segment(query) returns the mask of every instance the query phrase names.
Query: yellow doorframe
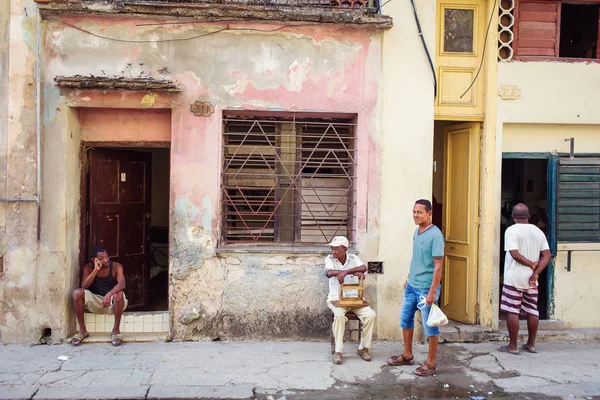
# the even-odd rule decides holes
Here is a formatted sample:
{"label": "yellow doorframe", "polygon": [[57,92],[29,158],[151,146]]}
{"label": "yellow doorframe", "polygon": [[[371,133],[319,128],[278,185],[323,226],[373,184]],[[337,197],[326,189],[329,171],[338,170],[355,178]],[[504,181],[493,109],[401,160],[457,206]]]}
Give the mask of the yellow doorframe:
{"label": "yellow doorframe", "polygon": [[[481,133],[481,144],[479,158],[479,221],[477,257],[478,261],[477,278],[477,322],[482,325],[489,326],[494,330],[498,330],[499,288],[500,213],[501,205],[500,193],[496,190],[501,184],[501,162],[502,158],[501,149],[502,137],[497,137],[496,132],[502,132],[497,127],[497,111],[498,99],[498,55],[497,51],[499,18],[497,10],[499,6],[495,0],[487,0],[485,5],[486,15],[486,28],[491,14],[491,21],[486,43],[486,49],[484,55],[484,69],[477,79],[483,80],[484,110],[483,115],[461,115],[453,113],[439,116],[436,112],[433,120],[443,120],[461,122],[483,122]],[[441,26],[441,15],[438,8],[437,17],[437,27]],[[440,37],[438,31],[435,38],[439,43]]]}

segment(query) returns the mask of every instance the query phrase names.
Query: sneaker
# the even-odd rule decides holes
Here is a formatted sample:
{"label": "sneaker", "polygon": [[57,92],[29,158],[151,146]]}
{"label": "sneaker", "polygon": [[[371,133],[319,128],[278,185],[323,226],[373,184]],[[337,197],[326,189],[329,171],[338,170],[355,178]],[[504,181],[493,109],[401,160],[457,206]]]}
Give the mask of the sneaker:
{"label": "sneaker", "polygon": [[372,357],[369,352],[369,350],[368,348],[365,348],[357,350],[357,353],[360,357],[361,358],[366,361],[372,361]]}
{"label": "sneaker", "polygon": [[340,352],[335,352],[333,356],[333,362],[336,364],[342,364],[343,360],[342,353]]}

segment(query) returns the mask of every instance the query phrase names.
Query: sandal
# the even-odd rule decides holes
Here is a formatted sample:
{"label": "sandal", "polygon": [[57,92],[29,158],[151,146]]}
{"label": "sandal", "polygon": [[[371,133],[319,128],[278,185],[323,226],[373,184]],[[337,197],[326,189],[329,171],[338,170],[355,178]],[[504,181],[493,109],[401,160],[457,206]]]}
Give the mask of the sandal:
{"label": "sandal", "polygon": [[392,356],[387,360],[387,364],[391,366],[414,365],[414,355],[409,358],[405,358],[404,354],[402,354],[398,356]]}
{"label": "sandal", "polygon": [[508,346],[501,346],[497,348],[498,351],[514,355],[519,355],[522,354],[518,351],[512,351],[508,349]]}
{"label": "sandal", "polygon": [[111,339],[111,344],[114,346],[119,346],[123,343],[123,339],[121,334],[119,333],[112,333],[110,337]]}
{"label": "sandal", "polygon": [[424,377],[431,376],[435,374],[437,369],[437,363],[433,365],[428,364],[430,363],[424,362],[426,363],[422,366],[418,367],[413,373],[418,376]]}
{"label": "sandal", "polygon": [[89,333],[86,333],[84,336],[82,333],[78,333],[74,335],[71,340],[71,344],[74,346],[79,346],[83,341],[85,339],[89,337]]}
{"label": "sandal", "polygon": [[530,353],[537,353],[537,350],[534,348],[532,349],[526,346],[528,345],[524,344],[523,344],[521,348],[526,351]]}

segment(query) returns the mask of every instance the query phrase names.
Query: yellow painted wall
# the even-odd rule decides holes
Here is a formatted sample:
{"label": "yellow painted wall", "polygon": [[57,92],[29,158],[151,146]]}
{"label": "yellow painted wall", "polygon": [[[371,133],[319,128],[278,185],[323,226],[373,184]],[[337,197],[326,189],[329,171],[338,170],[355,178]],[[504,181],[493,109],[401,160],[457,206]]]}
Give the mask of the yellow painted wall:
{"label": "yellow painted wall", "polygon": [[498,67],[498,85],[501,94],[503,86],[513,86],[521,93],[516,100],[508,100],[498,99],[498,117],[500,123],[536,123],[559,124],[600,124],[600,115],[597,110],[600,105],[600,98],[598,94],[600,90],[600,64],[594,63],[536,62],[513,62],[507,63],[500,63]]}
{"label": "yellow painted wall", "polygon": [[[415,200],[422,198],[431,199],[433,174],[432,166],[434,129],[433,118],[434,103],[432,74],[417,30],[410,1],[395,1],[385,5],[382,12],[394,18],[394,27],[383,35],[382,61],[383,65],[382,110],[382,166],[380,207],[379,258],[385,262],[384,275],[377,276],[376,310],[378,314],[377,333],[379,338],[400,338],[399,315],[403,294],[402,286],[408,274],[412,248],[412,237],[415,227],[412,217],[412,208]],[[424,0],[416,0],[416,6],[424,35],[432,56],[435,48],[435,2]]]}
{"label": "yellow painted wall", "polygon": [[575,153],[600,153],[600,125],[573,125],[525,124],[506,124],[503,129],[503,141],[502,152],[549,152],[568,153],[570,144],[565,139],[575,137]]}
{"label": "yellow painted wall", "polygon": [[[600,327],[600,313],[595,312],[585,305],[593,305],[600,304],[600,292],[597,288],[596,282],[600,281],[600,270],[597,266],[600,262],[600,248],[599,244],[587,244],[567,245],[559,243],[559,249],[555,262],[555,290],[554,294],[555,304],[554,317],[563,321],[571,328]],[[502,152],[569,152],[569,143],[563,140],[571,137],[575,137],[575,152],[600,153],[600,125],[577,125],[563,124],[559,125],[543,124],[504,124],[502,131]],[[599,251],[574,251],[572,254],[571,271],[566,270],[567,249],[585,250],[598,249]]]}
{"label": "yellow painted wall", "polygon": [[[597,284],[600,279],[600,270],[598,266],[600,259],[600,251],[572,251],[571,271],[566,271],[567,251],[559,251],[555,260],[555,310],[554,317],[565,322],[570,328],[600,328],[600,314],[597,310],[597,306],[600,302],[600,293]],[[597,248],[599,247],[590,245],[585,248]]]}

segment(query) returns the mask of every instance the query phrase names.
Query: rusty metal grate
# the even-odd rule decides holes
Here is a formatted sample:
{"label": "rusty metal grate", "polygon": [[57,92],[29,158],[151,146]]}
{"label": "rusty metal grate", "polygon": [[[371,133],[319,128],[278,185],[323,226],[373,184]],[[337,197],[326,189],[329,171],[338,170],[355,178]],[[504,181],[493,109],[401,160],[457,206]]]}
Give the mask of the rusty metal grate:
{"label": "rusty metal grate", "polygon": [[225,242],[327,243],[335,235],[346,235],[352,243],[355,211],[355,187],[356,156],[353,119],[299,119],[297,113],[295,118],[245,118],[237,116],[224,118],[223,144],[222,197],[222,237]]}

